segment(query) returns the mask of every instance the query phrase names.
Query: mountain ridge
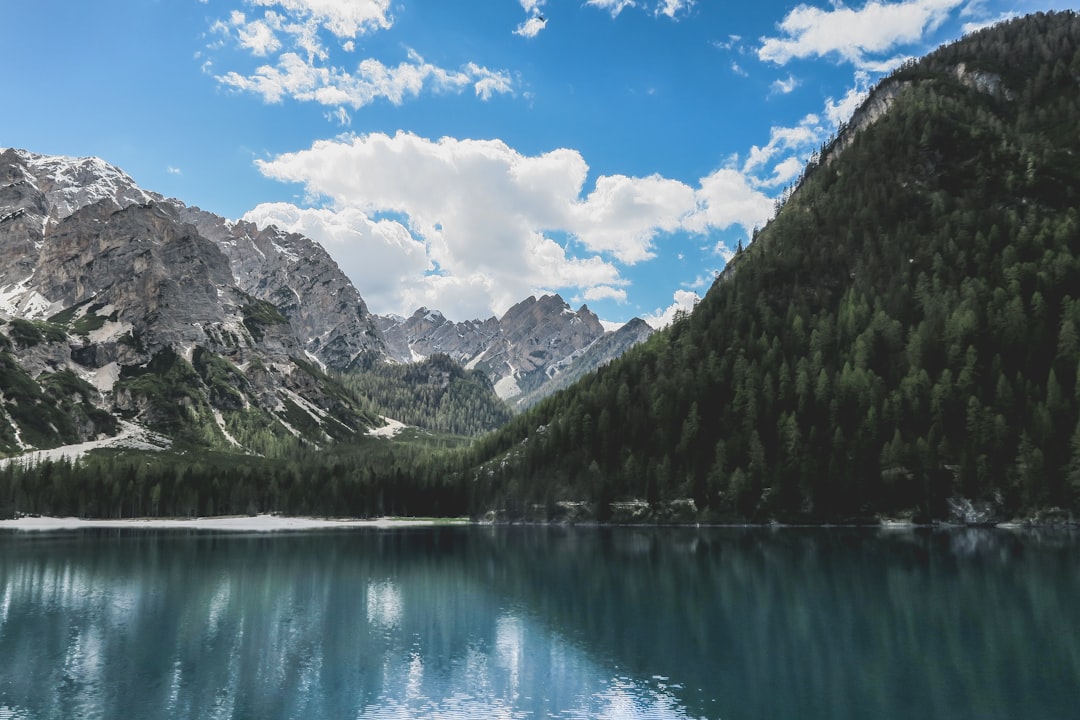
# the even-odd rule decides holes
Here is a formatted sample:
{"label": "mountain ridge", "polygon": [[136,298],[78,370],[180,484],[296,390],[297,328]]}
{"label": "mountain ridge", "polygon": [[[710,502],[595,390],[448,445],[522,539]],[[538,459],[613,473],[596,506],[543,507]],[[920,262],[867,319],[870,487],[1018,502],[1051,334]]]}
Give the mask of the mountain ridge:
{"label": "mountain ridge", "polygon": [[1080,305],[1079,139],[1074,130],[1080,120],[1080,19],[1072,12],[1033,15],[987,28],[898,69],[875,89],[855,117],[810,165],[776,216],[730,264],[692,313],[565,392],[553,397],[476,444],[463,472],[477,484],[470,491],[509,517],[551,517],[564,507],[591,507],[596,517],[663,520],[675,517],[742,522],[873,522],[880,517],[982,524],[1017,518],[1069,518],[1080,506]]}

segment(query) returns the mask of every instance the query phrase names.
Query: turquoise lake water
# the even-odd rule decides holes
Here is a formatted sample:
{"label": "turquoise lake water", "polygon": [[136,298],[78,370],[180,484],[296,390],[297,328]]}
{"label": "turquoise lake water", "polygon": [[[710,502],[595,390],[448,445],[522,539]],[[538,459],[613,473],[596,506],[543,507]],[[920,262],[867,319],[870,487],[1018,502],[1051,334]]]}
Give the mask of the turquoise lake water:
{"label": "turquoise lake water", "polygon": [[59,532],[0,532],[0,720],[60,718],[582,718],[869,718],[1080,718],[1080,538],[1068,532],[953,531],[832,529],[444,527],[251,534],[124,529]]}

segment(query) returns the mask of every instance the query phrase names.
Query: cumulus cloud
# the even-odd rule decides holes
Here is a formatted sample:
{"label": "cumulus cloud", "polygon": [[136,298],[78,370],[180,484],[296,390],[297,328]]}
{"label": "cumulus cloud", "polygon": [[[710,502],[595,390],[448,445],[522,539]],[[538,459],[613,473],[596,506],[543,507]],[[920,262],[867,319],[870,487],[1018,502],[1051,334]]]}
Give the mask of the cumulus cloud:
{"label": "cumulus cloud", "polygon": [[[375,58],[362,59],[354,67],[330,62],[331,56],[323,39],[325,32],[335,36],[342,52],[348,54],[356,50],[353,38],[366,33],[389,28],[393,20],[389,12],[390,0],[249,0],[249,4],[265,7],[262,17],[249,17],[243,12],[233,11],[227,20],[214,21],[210,31],[216,39],[208,48],[216,51],[230,40],[256,58],[273,57],[272,61],[260,65],[252,70],[232,70],[213,76],[222,86],[261,97],[265,102],[276,103],[288,99],[339,108],[327,118],[347,125],[343,108],[358,109],[378,99],[399,104],[424,92],[459,93],[471,88],[479,99],[488,100],[498,94],[513,94],[512,76],[504,70],[493,70],[469,61],[456,70],[428,63],[418,52],[408,49],[406,59],[393,66]],[[209,73],[214,64],[208,60],[203,69]]]}
{"label": "cumulus cloud", "polygon": [[658,308],[652,313],[642,317],[649,325],[658,330],[670,325],[678,312],[691,312],[701,298],[696,292],[685,290],[676,290],[673,295],[673,303],[665,309]]}
{"label": "cumulus cloud", "polygon": [[[402,225],[423,251],[429,272],[395,277],[393,298],[370,302],[375,310],[409,313],[422,303],[460,319],[498,314],[523,297],[547,288],[617,287],[625,283],[613,262],[588,251],[577,257],[545,233],[549,229],[567,228],[572,222],[588,168],[579,154],[565,149],[527,158],[501,142],[448,139],[434,141],[403,133],[392,136],[377,134],[315,143],[310,149],[258,163],[261,171],[270,178],[303,183],[309,195],[329,199],[329,213],[358,212],[369,218],[389,213],[404,219]],[[367,299],[365,271],[342,264]]]}
{"label": "cumulus cloud", "polygon": [[234,18],[238,19],[238,41],[241,47],[250,50],[255,56],[266,56],[280,49],[281,44],[270,25],[260,19],[252,22],[246,22],[242,13],[234,13]]}
{"label": "cumulus cloud", "polygon": [[753,174],[766,165],[776,156],[784,151],[807,150],[820,143],[825,133],[819,115],[812,113],[803,117],[797,125],[792,127],[774,126],[770,129],[770,140],[765,146],[752,146],[743,167],[743,173]]}
{"label": "cumulus cloud", "polygon": [[361,290],[365,299],[374,308],[398,308],[400,288],[413,284],[432,268],[424,243],[414,238],[406,227],[392,219],[372,220],[362,210],[347,207],[339,210],[320,208],[300,208],[287,203],[266,203],[256,207],[244,215],[244,220],[262,227],[274,225],[285,231],[303,234],[321,243]]}
{"label": "cumulus cloud", "polygon": [[607,300],[613,300],[620,303],[625,303],[627,300],[627,294],[625,290],[621,288],[615,288],[608,286],[595,286],[586,289],[583,294],[584,299],[588,301]]}
{"label": "cumulus cloud", "polygon": [[494,94],[512,92],[512,81],[508,73],[490,70],[470,63],[458,71],[447,70],[426,62],[420,55],[410,51],[408,59],[395,66],[388,66],[373,58],[363,60],[354,71],[348,72],[339,68],[322,66],[293,52],[282,53],[276,65],[262,65],[248,76],[232,71],[215,77],[220,83],[236,90],[256,94],[269,103],[276,103],[288,98],[302,102],[313,102],[328,106],[345,106],[358,109],[380,98],[399,106],[407,98],[418,96],[425,88],[435,92],[459,92],[471,86],[477,95],[486,101]]}
{"label": "cumulus cloud", "polygon": [[760,227],[772,216],[774,209],[773,200],[751,185],[751,180],[747,175],[732,168],[722,168],[702,179],[696,197],[698,210],[683,223],[685,228],[702,234],[712,228],[723,229],[737,225],[741,227],[747,235],[751,235],[754,229]]}
{"label": "cumulus cloud", "polygon": [[882,55],[901,45],[919,42],[943,23],[952,11],[964,4],[965,0],[902,0],[898,2],[871,0],[857,10],[838,3],[826,10],[800,3],[779,23],[780,36],[762,38],[757,53],[761,60],[783,65],[794,59],[835,55],[847,62],[870,69],[880,69]]}
{"label": "cumulus cloud", "polygon": [[[565,148],[527,157],[499,140],[427,139],[403,132],[392,136],[376,133],[316,142],[311,148],[256,163],[266,177],[302,184],[310,201],[326,207],[304,211],[288,206],[260,207],[261,219],[294,229],[301,218],[310,225],[303,231],[315,238],[343,238],[356,245],[374,245],[382,255],[404,254],[398,272],[384,264],[367,265],[365,251],[331,251],[376,311],[407,314],[423,303],[460,319],[498,314],[527,295],[546,290],[569,290],[589,299],[625,300],[627,283],[619,269],[654,257],[657,237],[680,231],[702,233],[737,225],[749,230],[767,220],[773,203],[735,170],[720,170],[701,180],[697,188],[665,177],[599,176],[591,188],[584,187],[589,169],[580,153]],[[372,225],[392,217],[393,225]]]}
{"label": "cumulus cloud", "polygon": [[805,162],[796,157],[790,156],[773,167],[773,175],[767,180],[763,182],[763,185],[769,187],[777,187],[790,182],[798,177],[802,172]]}
{"label": "cumulus cloud", "polygon": [[632,0],[587,0],[586,5],[598,8],[610,12],[613,17],[617,17],[626,7],[635,7],[636,3]]}
{"label": "cumulus cloud", "polygon": [[544,5],[545,0],[519,0],[522,7],[529,16],[526,21],[520,24],[513,32],[516,35],[528,38],[536,37],[546,26],[547,20],[542,16],[540,8]]}
{"label": "cumulus cloud", "polygon": [[853,86],[838,101],[831,97],[826,100],[824,113],[828,121],[834,126],[838,126],[848,121],[853,114],[867,97],[870,90],[870,77],[868,73],[861,71],[856,73]]}
{"label": "cumulus cloud", "polygon": [[249,0],[253,5],[280,9],[303,20],[311,21],[341,38],[352,38],[365,33],[390,28],[394,22],[390,12],[390,0]]}
{"label": "cumulus cloud", "polygon": [[528,38],[536,37],[546,26],[546,19],[534,15],[518,26],[513,32],[513,34]]}
{"label": "cumulus cloud", "polygon": [[681,182],[654,175],[644,178],[634,178],[618,175],[598,178],[594,189],[582,203],[573,208],[572,230],[591,251],[608,252],[624,263],[635,263],[653,257],[652,242],[658,231],[669,232],[679,229],[690,215],[696,211],[697,200],[693,188]]}

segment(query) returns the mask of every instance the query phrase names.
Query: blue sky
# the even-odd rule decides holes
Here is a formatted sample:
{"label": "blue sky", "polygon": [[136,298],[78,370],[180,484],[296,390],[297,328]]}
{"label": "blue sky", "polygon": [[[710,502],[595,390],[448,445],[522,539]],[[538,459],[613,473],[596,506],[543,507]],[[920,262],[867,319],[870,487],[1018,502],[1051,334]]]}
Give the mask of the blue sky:
{"label": "blue sky", "polygon": [[1056,0],[907,0],[854,3],[692,0],[234,0],[2,0],[6,66],[0,144],[41,153],[100,157],[124,169],[143,187],[223,215],[304,232],[327,247],[375,312],[408,314],[423,304],[457,320],[498,314],[530,294],[558,292],[575,306],[585,302],[605,321],[620,322],[639,315],[655,323],[705,290],[732,250],[772,215],[775,198],[880,76],[899,63],[997,19],[1068,6]]}

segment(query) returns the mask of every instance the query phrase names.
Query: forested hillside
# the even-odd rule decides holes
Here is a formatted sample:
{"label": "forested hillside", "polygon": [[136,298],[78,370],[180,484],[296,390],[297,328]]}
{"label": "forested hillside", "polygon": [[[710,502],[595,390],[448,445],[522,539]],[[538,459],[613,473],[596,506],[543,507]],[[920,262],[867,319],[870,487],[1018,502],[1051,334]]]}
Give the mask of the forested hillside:
{"label": "forested hillside", "polygon": [[820,153],[778,215],[735,260],[690,316],[473,447],[474,505],[523,509],[562,500],[595,501],[602,517],[614,500],[692,498],[704,517],[822,521],[871,518],[875,513],[901,513],[917,518],[944,517],[951,496],[985,501],[1006,517],[1052,507],[1074,509],[1080,485],[1080,430],[1078,412],[1080,340],[1080,19],[1070,12],[1019,19],[984,30],[900,69],[882,83],[852,124]]}
{"label": "forested hillside", "polygon": [[[457,440],[419,432],[395,442],[366,437],[322,448],[306,443],[239,462],[236,455],[100,453],[77,465],[0,466],[0,515],[27,512],[116,516],[271,511],[343,515],[496,513],[501,517],[814,522],[866,521],[882,515],[924,520],[948,517],[958,507],[980,507],[974,518],[1065,517],[1080,505],[1080,55],[1080,17],[1067,12],[1026,17],[985,29],[892,73],[809,167],[776,216],[730,264],[695,310],[619,358],[460,451]],[[389,373],[421,373],[429,391],[420,403],[394,396],[391,380],[378,374],[344,380],[382,412],[410,413],[433,429],[475,433],[489,421],[460,423],[459,409],[496,423],[504,409],[491,404],[490,387],[436,359],[424,367],[392,369]]]}
{"label": "forested hillside", "polygon": [[498,398],[490,381],[482,371],[464,369],[445,354],[435,354],[420,362],[404,364],[372,363],[366,367],[341,376],[342,383],[359,396],[368,398],[382,414],[410,425],[453,435],[475,436],[503,425],[511,416],[511,409]]}

